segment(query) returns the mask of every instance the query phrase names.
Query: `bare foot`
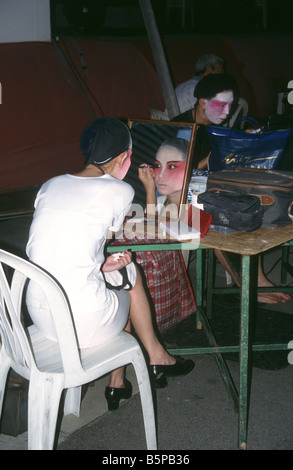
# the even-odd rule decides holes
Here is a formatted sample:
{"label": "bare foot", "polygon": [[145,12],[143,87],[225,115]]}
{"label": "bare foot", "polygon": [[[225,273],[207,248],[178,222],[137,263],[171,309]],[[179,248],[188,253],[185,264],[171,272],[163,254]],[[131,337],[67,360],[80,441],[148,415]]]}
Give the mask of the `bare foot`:
{"label": "bare foot", "polygon": [[276,293],[271,292],[273,293],[259,293],[257,297],[258,302],[263,303],[270,304],[285,303],[291,300],[291,296],[287,294],[279,292],[274,292]]}
{"label": "bare foot", "polygon": [[[281,303],[285,303],[291,300],[291,296],[288,294],[280,292],[270,292],[266,293],[258,293],[257,298],[258,302],[262,303],[273,304]],[[274,284],[269,281],[266,279],[260,283],[259,287],[274,287]]]}

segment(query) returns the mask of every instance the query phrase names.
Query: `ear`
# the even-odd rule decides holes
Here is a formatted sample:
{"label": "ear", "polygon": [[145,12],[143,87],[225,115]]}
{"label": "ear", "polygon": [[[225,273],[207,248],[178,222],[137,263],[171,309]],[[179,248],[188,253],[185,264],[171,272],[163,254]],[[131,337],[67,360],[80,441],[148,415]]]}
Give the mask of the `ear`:
{"label": "ear", "polygon": [[115,159],[117,164],[119,168],[121,168],[124,162],[127,157],[127,153],[129,152],[125,151],[118,155]]}
{"label": "ear", "polygon": [[123,152],[122,165],[126,159],[128,155],[128,151],[124,151],[126,152]]}
{"label": "ear", "polygon": [[200,98],[198,102],[200,107],[203,109],[205,109],[206,105],[206,100],[204,98]]}

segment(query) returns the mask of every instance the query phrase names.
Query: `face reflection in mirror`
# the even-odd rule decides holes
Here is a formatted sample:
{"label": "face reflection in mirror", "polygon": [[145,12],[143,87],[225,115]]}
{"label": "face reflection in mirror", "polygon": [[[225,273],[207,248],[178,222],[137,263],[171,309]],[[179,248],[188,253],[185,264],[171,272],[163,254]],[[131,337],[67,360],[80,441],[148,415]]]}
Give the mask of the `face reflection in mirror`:
{"label": "face reflection in mirror", "polygon": [[145,184],[147,181],[142,182],[139,176],[139,168],[146,164],[151,170],[151,174],[155,180],[150,183],[152,192],[155,184],[155,193],[156,198],[161,197],[158,203],[163,203],[165,206],[173,204],[180,210],[182,202],[186,200],[188,185],[188,177],[191,164],[191,158],[196,128],[195,124],[185,124],[174,122],[159,122],[140,120],[129,120],[129,124],[131,132],[133,148],[132,162],[128,173],[125,178],[126,182],[132,185],[135,191],[134,203],[140,205],[144,210],[148,194],[147,195]]}
{"label": "face reflection in mirror", "polygon": [[157,153],[155,162],[154,167],[154,178],[157,189],[161,195],[165,195],[168,196],[173,195],[178,192],[180,193],[182,189],[186,165],[184,157],[180,151],[174,148],[168,147],[163,147]]}

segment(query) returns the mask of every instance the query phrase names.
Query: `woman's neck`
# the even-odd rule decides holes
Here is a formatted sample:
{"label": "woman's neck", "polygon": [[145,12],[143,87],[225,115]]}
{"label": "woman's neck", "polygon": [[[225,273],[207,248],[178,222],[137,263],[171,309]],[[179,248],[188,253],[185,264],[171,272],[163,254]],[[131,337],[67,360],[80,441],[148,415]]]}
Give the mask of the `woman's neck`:
{"label": "woman's neck", "polygon": [[166,197],[163,210],[162,210],[160,215],[161,217],[165,217],[169,219],[172,219],[177,220],[179,215],[179,208],[180,196],[175,198],[171,196]]}
{"label": "woman's neck", "polygon": [[97,177],[101,176],[106,173],[101,169],[91,164],[87,166],[80,172],[75,174],[75,176],[86,177]]}
{"label": "woman's neck", "polygon": [[201,106],[197,106],[197,107],[193,109],[193,114],[194,120],[196,124],[207,125],[211,124],[211,122],[206,119],[204,111],[202,107]]}
{"label": "woman's neck", "polygon": [[178,207],[177,208],[179,207],[181,195],[181,191],[176,191],[176,192],[172,194],[167,196],[165,201],[165,205],[174,204]]}

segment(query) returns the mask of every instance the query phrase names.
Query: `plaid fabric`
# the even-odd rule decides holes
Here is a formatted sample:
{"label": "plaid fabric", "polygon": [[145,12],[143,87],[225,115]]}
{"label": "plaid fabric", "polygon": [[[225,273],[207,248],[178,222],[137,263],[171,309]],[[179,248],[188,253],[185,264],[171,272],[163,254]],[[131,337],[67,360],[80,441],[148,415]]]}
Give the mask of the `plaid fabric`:
{"label": "plaid fabric", "polygon": [[[141,267],[145,276],[147,287],[151,298],[151,302],[159,331],[163,331],[195,312],[196,308],[196,303],[186,270],[181,251],[169,250],[171,251],[158,251],[136,252],[136,261]],[[137,238],[131,239],[131,243],[136,244],[155,242],[154,240],[144,239]],[[121,240],[113,244],[122,244],[129,243],[129,240]]]}

